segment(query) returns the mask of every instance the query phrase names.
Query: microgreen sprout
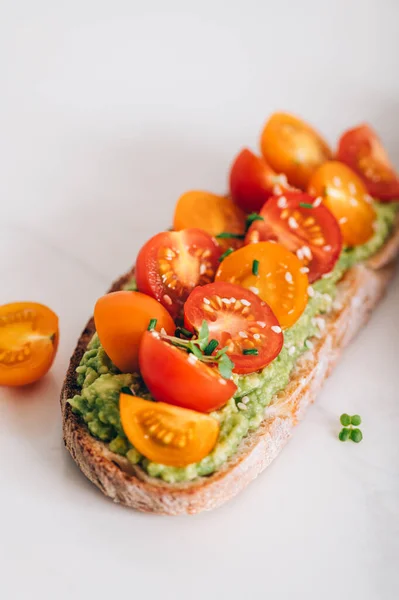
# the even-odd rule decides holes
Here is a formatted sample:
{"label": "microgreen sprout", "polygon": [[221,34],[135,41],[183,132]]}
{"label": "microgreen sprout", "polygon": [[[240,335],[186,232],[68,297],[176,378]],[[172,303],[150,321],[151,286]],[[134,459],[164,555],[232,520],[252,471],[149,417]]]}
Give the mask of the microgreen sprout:
{"label": "microgreen sprout", "polygon": [[361,430],[356,427],[361,424],[361,418],[359,415],[355,415],[351,416],[345,413],[340,416],[340,421],[343,426],[338,436],[340,441],[346,441],[349,439],[356,443],[362,442],[363,436]]}

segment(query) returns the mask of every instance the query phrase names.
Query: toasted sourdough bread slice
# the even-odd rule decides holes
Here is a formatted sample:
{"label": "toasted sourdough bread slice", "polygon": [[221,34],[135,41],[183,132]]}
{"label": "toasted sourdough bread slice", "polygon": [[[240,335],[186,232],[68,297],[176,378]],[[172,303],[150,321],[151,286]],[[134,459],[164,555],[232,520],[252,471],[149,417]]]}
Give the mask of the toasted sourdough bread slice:
{"label": "toasted sourdough bread slice", "polygon": [[[399,251],[399,219],[393,234],[385,246],[366,264],[353,267],[338,284],[338,292],[335,305],[340,306],[326,317],[326,325],[322,339],[315,340],[314,348],[299,359],[286,389],[275,397],[267,409],[261,426],[243,440],[237,452],[214,474],[184,483],[170,484],[149,476],[140,467],[131,465],[125,458],[111,452],[106,445],[93,437],[78,416],[74,415],[67,400],[80,391],[76,381],[76,368],[95,330],[93,319],[89,321],[79,340],[71,360],[61,395],[64,441],[74,460],[88,478],[108,496],[116,502],[146,512],[172,515],[196,513],[218,507],[236,495],[273,461],[291,436],[293,428],[303,416],[307,407],[314,401],[324,381],[330,374],[343,349],[353,338],[369,317],[372,310],[383,295],[394,272],[393,261]],[[113,284],[111,291],[120,290],[132,274],[128,273]]]}

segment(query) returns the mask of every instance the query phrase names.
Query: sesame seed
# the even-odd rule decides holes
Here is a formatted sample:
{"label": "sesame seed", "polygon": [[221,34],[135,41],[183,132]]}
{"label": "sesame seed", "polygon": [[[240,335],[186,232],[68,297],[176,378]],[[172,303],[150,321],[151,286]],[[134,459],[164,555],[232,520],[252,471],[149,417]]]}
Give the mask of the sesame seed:
{"label": "sesame seed", "polygon": [[325,320],[321,317],[316,317],[315,319],[316,323],[320,330],[324,330],[326,326],[326,324]]}
{"label": "sesame seed", "polygon": [[280,195],[282,192],[282,188],[278,185],[274,185],[273,188],[273,194],[276,195]]}
{"label": "sesame seed", "polygon": [[236,302],[236,298],[232,297],[230,299],[230,303],[234,304]]}
{"label": "sesame seed", "polygon": [[160,337],[159,333],[157,331],[153,330],[149,333],[152,333],[150,334],[154,336],[152,337],[158,338]]}
{"label": "sesame seed", "polygon": [[304,256],[302,248],[299,248],[296,252],[296,254],[298,258],[298,259],[302,261],[304,258]]}
{"label": "sesame seed", "polygon": [[240,402],[238,404],[237,402],[237,407],[241,410],[247,410],[248,408],[244,403]]}
{"label": "sesame seed", "polygon": [[306,340],[305,342],[305,346],[310,350],[311,348],[312,350],[314,346],[313,344],[310,340]]}
{"label": "sesame seed", "polygon": [[356,188],[355,184],[352,182],[350,182],[348,186],[349,192],[352,194],[356,194],[357,189]]}
{"label": "sesame seed", "polygon": [[313,206],[316,207],[320,206],[322,202],[322,197],[320,196],[318,197],[317,197],[313,203]]}
{"label": "sesame seed", "polygon": [[261,334],[255,333],[253,336],[253,337],[255,340],[259,340],[261,336],[259,335]]}
{"label": "sesame seed", "polygon": [[161,335],[167,335],[167,333],[165,329],[165,328],[162,327],[160,331]]}
{"label": "sesame seed", "polygon": [[341,217],[339,220],[339,224],[344,224],[348,221],[347,217]]}
{"label": "sesame seed", "polygon": [[227,298],[222,298],[222,302],[226,304],[230,304],[230,300]]}
{"label": "sesame seed", "polygon": [[335,176],[334,178],[333,176],[333,184],[337,187],[341,187],[341,179],[339,177]]}
{"label": "sesame seed", "polygon": [[206,272],[207,268],[206,264],[202,263],[200,266],[200,270],[199,270],[201,275],[202,275]]}
{"label": "sesame seed", "polygon": [[188,362],[192,363],[190,364],[194,364],[196,363],[198,359],[194,354],[190,353],[188,356]]}
{"label": "sesame seed", "polygon": [[257,295],[259,294],[259,289],[253,286],[251,286],[250,285],[249,290],[252,292]]}
{"label": "sesame seed", "polygon": [[169,305],[172,305],[172,300],[169,295],[165,294],[163,297],[164,302]]}
{"label": "sesame seed", "polygon": [[371,196],[367,194],[364,195],[364,200],[368,203],[372,203],[372,199],[373,200]]}
{"label": "sesame seed", "polygon": [[303,267],[301,267],[300,270],[301,273],[307,273],[309,272],[309,268],[305,266]]}
{"label": "sesame seed", "polygon": [[303,246],[302,249],[303,255],[309,260],[313,259],[312,258],[312,254],[311,249],[307,246]]}
{"label": "sesame seed", "polygon": [[291,229],[296,229],[298,228],[298,224],[295,218],[291,216],[288,220],[288,224]]}
{"label": "sesame seed", "polygon": [[281,333],[282,330],[280,326],[277,326],[275,325],[271,327],[271,330],[276,333]]}
{"label": "sesame seed", "polygon": [[243,396],[245,397],[241,398],[241,402],[244,404],[247,404],[249,401],[250,400],[248,396]]}
{"label": "sesame seed", "polygon": [[242,299],[240,300],[243,305],[246,306],[251,306],[251,302],[249,302],[249,301],[245,299]]}
{"label": "sesame seed", "polygon": [[210,305],[210,301],[209,299],[205,297],[203,300],[204,303],[208,305]]}
{"label": "sesame seed", "polygon": [[293,277],[291,273],[292,272],[287,271],[285,274],[285,280],[289,283],[293,283]]}
{"label": "sesame seed", "polygon": [[295,346],[291,346],[288,350],[288,352],[289,356],[293,356],[294,355],[296,351],[296,347]]}
{"label": "sesame seed", "polygon": [[287,200],[285,196],[281,196],[277,201],[277,206],[282,209],[286,208],[288,204]]}
{"label": "sesame seed", "polygon": [[246,332],[242,331],[240,331],[238,335],[243,338],[248,338],[248,334]]}
{"label": "sesame seed", "polygon": [[358,203],[357,199],[356,199],[352,197],[349,200],[351,206],[355,207],[359,204]]}
{"label": "sesame seed", "polygon": [[273,180],[275,184],[286,185],[287,185],[287,178],[285,174],[279,174],[275,176],[274,175],[274,180]]}
{"label": "sesame seed", "polygon": [[325,245],[324,247],[323,245],[323,250],[327,251],[331,251],[332,247],[331,245]]}
{"label": "sesame seed", "polygon": [[220,378],[219,381],[221,384],[226,385],[227,383],[226,379],[222,378]]}
{"label": "sesame seed", "polygon": [[257,321],[257,323],[260,327],[264,328],[266,325],[266,323],[262,321]]}
{"label": "sesame seed", "polygon": [[312,286],[308,286],[307,291],[310,298],[314,297],[315,292]]}

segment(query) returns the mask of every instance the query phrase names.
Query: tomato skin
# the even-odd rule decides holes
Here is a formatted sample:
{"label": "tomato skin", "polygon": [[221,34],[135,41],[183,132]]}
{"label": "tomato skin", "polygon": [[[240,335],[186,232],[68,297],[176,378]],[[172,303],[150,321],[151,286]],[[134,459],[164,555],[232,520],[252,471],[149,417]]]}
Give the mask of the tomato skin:
{"label": "tomato skin", "polygon": [[329,161],[320,167],[313,175],[309,183],[309,192],[323,196],[323,202],[336,218],[341,228],[343,243],[349,246],[357,246],[366,243],[374,234],[374,225],[376,217],[375,209],[370,202],[365,185],[355,172],[346,165],[337,161]]}
{"label": "tomato skin", "polygon": [[219,423],[215,418],[189,410],[173,406],[160,402],[154,402],[125,394],[121,394],[119,404],[122,426],[127,437],[134,447],[150,461],[170,466],[183,467],[200,461],[211,452],[217,441],[219,432]]}
{"label": "tomato skin", "polygon": [[[306,308],[308,297],[308,277],[302,270],[303,264],[295,255],[278,242],[267,241],[248,245],[235,251],[223,260],[217,272],[215,282],[224,281],[234,283],[251,290],[257,290],[259,297],[269,305],[278,320],[281,327],[285,329],[293,325],[298,319]],[[253,274],[253,260],[259,261],[258,270],[258,275]]]}
{"label": "tomato skin", "polygon": [[281,184],[281,179],[285,180],[285,177],[277,174],[266,162],[263,157],[257,156],[245,147],[237,156],[232,165],[230,173],[230,190],[232,198],[237,205],[244,211],[248,213],[254,212],[258,212],[273,193],[273,188],[278,184],[282,190],[288,189],[288,183]]}
{"label": "tomato skin", "polygon": [[[173,228],[177,231],[188,228],[198,228],[203,230],[214,237],[221,233],[226,232],[237,234],[244,234],[246,217],[244,212],[234,203],[232,199],[224,196],[220,196],[203,191],[189,191],[182,195],[177,202],[174,215]],[[242,245],[242,241],[232,238],[230,239],[220,239],[216,240],[223,250],[229,247],[238,247]]]}
{"label": "tomato skin", "polygon": [[260,144],[262,153],[265,159],[275,171],[285,173],[290,184],[301,189],[305,189],[312,174],[319,166],[332,157],[331,150],[326,142],[311,126],[300,119],[290,114],[280,112],[272,115],[264,127],[261,137]]}
{"label": "tomato skin", "polygon": [[[327,207],[322,204],[319,205],[320,200],[302,192],[287,192],[282,196],[274,196],[265,204],[260,213],[264,220],[255,221],[249,229],[245,240],[247,244],[270,240],[277,241],[296,254],[309,270],[308,277],[311,283],[332,270],[340,255],[342,248],[342,237],[340,228],[336,219]],[[289,218],[294,218],[295,229],[289,226]],[[307,256],[302,253],[302,247],[305,247]],[[318,231],[314,228],[319,227]]]}
{"label": "tomato skin", "polygon": [[139,291],[151,296],[160,302],[175,320],[182,312],[184,303],[192,289],[198,285],[202,285],[212,281],[219,264],[219,259],[221,252],[219,245],[210,235],[199,229],[187,229],[176,232],[162,232],[154,236],[143,246],[138,255],[136,263],[136,280]]}
{"label": "tomato skin", "polygon": [[198,360],[190,354],[171,345],[158,336],[150,332],[145,332],[141,341],[139,353],[140,372],[149,390],[155,399],[161,402],[201,412],[209,412],[217,409],[224,405],[234,394],[237,388],[233,381],[222,378],[216,368],[212,368]]}
{"label": "tomato skin", "polygon": [[119,370],[126,373],[134,373],[138,371],[138,362],[139,346],[142,335],[147,329],[151,319],[158,319],[155,328],[159,332],[163,327],[167,333],[171,335],[175,332],[175,325],[171,317],[164,307],[154,299],[140,292],[128,291],[118,291],[106,295],[100,298],[95,305],[94,314],[95,325],[101,343],[106,353]]}
{"label": "tomato skin", "polygon": [[[208,322],[210,339],[216,339],[219,343],[218,349],[225,347],[230,347],[227,353],[234,364],[234,372],[240,374],[252,373],[265,367],[277,357],[283,345],[283,335],[278,321],[270,307],[253,293],[243,287],[226,282],[219,281],[195,289],[190,295],[185,305],[184,314],[186,328],[192,331],[198,331],[204,319]],[[244,355],[242,350],[254,348],[258,351],[258,355]]]}
{"label": "tomato skin", "polygon": [[356,127],[345,132],[341,137],[338,144],[337,159],[344,163],[354,171],[364,182],[368,191],[371,196],[384,202],[388,202],[399,198],[399,179],[379,138],[373,129],[369,126],[365,124]]}
{"label": "tomato skin", "polygon": [[22,386],[34,383],[44,376],[52,366],[58,348],[59,336],[59,324],[57,315],[45,305],[32,302],[16,302],[0,306],[0,385],[9,386]]}

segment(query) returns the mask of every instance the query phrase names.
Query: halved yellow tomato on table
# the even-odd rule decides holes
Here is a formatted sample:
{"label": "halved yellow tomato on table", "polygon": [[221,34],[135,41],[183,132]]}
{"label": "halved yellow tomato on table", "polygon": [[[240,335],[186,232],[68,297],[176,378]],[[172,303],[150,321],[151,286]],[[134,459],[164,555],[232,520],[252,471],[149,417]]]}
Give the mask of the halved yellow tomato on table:
{"label": "halved yellow tomato on table", "polygon": [[54,312],[42,304],[30,302],[18,302],[0,306],[0,385],[11,386],[19,386],[33,383],[45,375],[52,365],[57,350],[59,337],[58,318]]}
{"label": "halved yellow tomato on table", "polygon": [[119,403],[122,427],[129,440],[138,451],[151,461],[170,466],[182,467],[199,461],[211,452],[217,441],[219,430],[219,423],[213,417],[160,402],[153,402],[137,397],[126,394],[121,394]]}
{"label": "halved yellow tomato on table", "polygon": [[270,117],[263,130],[260,142],[262,154],[270,166],[278,173],[285,173],[291,185],[305,189],[313,172],[322,164],[333,157],[331,151],[325,140],[308,124],[293,115],[285,113],[275,113]]}
{"label": "halved yellow tomato on table", "polygon": [[310,194],[322,196],[324,204],[330,209],[340,225],[344,244],[351,246],[361,245],[367,242],[372,236],[374,232],[374,225],[376,214],[369,197],[363,181],[347,166],[337,161],[330,161],[321,166],[314,174],[310,180],[308,190]]}
{"label": "halved yellow tomato on table", "polygon": [[248,289],[257,295],[270,306],[280,325],[283,329],[289,327],[295,323],[305,309],[308,298],[308,287],[309,281],[307,275],[303,271],[303,263],[291,252],[279,243],[267,241],[248,245],[232,253],[223,260],[217,272],[215,281],[225,281],[237,284]]}

